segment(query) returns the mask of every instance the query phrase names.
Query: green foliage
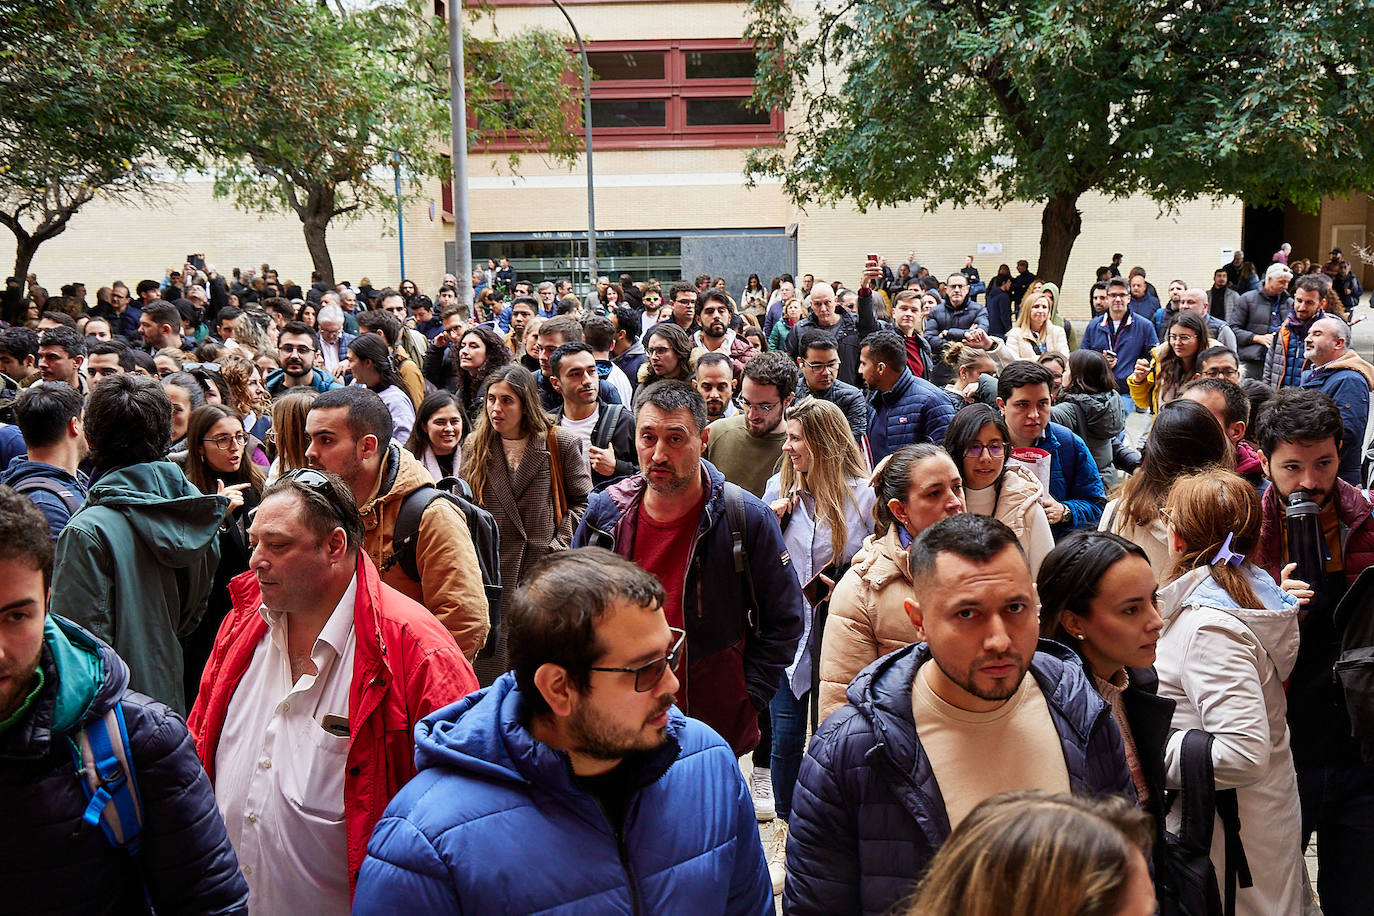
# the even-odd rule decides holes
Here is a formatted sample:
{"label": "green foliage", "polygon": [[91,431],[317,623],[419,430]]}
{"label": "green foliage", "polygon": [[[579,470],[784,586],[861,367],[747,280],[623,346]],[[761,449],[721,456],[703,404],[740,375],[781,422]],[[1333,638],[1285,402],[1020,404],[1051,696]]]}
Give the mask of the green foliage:
{"label": "green foliage", "polygon": [[1098,0],[819,0],[814,18],[799,18],[790,0],[753,0],[749,34],[760,50],[757,103],[789,108],[788,145],[753,153],[749,173],[779,176],[795,201],[830,203],[851,197],[861,209],[904,202],[987,206],[1059,200],[1061,217],[1089,189],[1114,196],[1143,193],[1166,207],[1200,195],[1238,195],[1253,203],[1294,201],[1314,208],[1321,196],[1374,184],[1374,72],[1368,65],[1374,44],[1372,0],[1314,0],[1294,6],[1271,0],[1163,0],[1131,4]]}

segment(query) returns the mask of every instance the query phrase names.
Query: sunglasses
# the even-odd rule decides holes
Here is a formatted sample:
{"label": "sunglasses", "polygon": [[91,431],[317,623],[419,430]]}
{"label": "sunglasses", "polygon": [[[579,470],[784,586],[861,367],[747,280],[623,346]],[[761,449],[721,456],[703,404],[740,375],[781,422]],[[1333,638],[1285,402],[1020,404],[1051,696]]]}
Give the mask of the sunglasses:
{"label": "sunglasses", "polygon": [[649,692],[661,681],[664,674],[670,667],[676,669],[681,656],[685,640],[685,631],[677,628],[669,628],[675,640],[667,654],[635,667],[590,667],[591,671],[615,673],[629,673],[635,675],[634,688],[637,693]]}

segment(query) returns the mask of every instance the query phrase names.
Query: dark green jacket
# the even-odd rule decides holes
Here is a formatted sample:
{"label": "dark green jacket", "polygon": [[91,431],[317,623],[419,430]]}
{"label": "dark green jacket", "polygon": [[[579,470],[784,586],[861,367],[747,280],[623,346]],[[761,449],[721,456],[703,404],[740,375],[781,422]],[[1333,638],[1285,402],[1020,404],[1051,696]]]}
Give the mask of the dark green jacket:
{"label": "dark green jacket", "polygon": [[86,501],[58,538],[50,602],[51,611],[77,622],[114,647],[130,668],[130,688],[145,693],[184,715],[183,656],[179,639],[194,630],[204,613],[219,558],[218,534],[228,503],[226,497],[202,495],[172,462],[158,461],[133,465],[107,472],[92,485]]}

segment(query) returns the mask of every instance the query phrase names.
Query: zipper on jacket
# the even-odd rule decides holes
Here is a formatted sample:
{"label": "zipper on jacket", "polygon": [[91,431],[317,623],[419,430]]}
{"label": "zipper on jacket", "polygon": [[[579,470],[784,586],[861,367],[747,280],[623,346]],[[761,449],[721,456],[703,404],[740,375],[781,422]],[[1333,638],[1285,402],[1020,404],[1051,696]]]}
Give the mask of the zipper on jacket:
{"label": "zipper on jacket", "polygon": [[607,823],[611,827],[622,867],[625,872],[631,896],[632,912],[637,916],[643,913],[643,908],[641,902],[636,878],[630,862],[628,847],[625,841],[624,826],[613,823],[605,806],[599,798],[593,798]]}

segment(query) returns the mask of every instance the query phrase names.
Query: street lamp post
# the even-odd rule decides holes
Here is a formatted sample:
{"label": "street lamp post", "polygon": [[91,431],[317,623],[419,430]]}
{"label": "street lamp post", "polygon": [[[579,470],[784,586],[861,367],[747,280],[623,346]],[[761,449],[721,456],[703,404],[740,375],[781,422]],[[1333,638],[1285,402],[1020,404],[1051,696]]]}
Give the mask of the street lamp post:
{"label": "street lamp post", "polygon": [[393,148],[392,159],[394,173],[396,202],[398,214],[398,221],[397,225],[398,233],[400,279],[406,279],[404,233],[403,222],[404,214],[402,196],[401,173],[401,159],[398,149]]}
{"label": "street lamp post", "polygon": [[454,274],[458,279],[458,294],[462,302],[470,306],[473,301],[471,258],[471,232],[468,201],[465,80],[461,19],[463,7],[462,0],[450,0],[446,6],[449,30],[451,111],[452,129],[452,202],[455,238],[455,259]]}
{"label": "street lamp post", "polygon": [[591,285],[595,285],[598,276],[597,257],[597,244],[595,224],[593,157],[593,135],[591,97],[591,81],[588,57],[584,43],[576,26],[561,0],[552,0],[567,21],[574,35],[581,56],[584,100],[584,124],[586,171],[587,175],[587,204],[588,222],[587,233],[588,255],[588,267]]}

